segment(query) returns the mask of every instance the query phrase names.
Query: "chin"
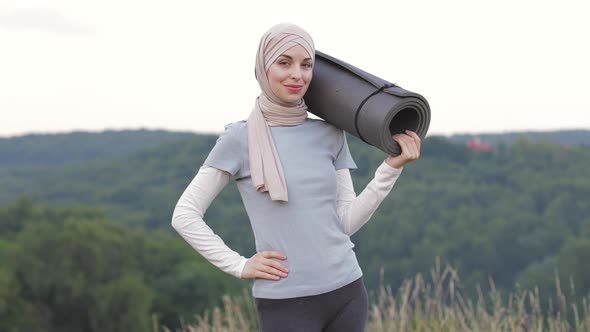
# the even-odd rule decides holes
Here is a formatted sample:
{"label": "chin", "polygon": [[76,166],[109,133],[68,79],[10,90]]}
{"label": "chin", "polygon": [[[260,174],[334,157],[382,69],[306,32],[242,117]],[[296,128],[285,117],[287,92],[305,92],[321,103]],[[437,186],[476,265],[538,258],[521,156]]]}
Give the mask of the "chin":
{"label": "chin", "polygon": [[286,96],[282,98],[280,98],[282,101],[288,104],[296,104],[303,98],[302,96],[298,96],[290,95],[291,96]]}

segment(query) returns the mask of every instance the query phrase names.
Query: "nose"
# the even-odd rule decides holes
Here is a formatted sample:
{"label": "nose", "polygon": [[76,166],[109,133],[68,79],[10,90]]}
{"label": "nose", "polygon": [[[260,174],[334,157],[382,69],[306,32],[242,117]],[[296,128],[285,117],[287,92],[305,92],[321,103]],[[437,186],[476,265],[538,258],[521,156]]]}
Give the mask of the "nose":
{"label": "nose", "polygon": [[292,66],[293,70],[292,68],[291,74],[291,78],[295,80],[299,80],[302,76],[301,72],[301,68],[298,66]]}

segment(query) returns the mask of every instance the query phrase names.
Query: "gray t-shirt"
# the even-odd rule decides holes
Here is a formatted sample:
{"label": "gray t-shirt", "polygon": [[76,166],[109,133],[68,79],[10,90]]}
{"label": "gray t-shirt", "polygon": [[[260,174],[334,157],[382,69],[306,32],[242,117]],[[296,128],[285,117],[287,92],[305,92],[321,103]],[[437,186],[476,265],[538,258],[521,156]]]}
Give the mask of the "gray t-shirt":
{"label": "gray t-shirt", "polygon": [[278,281],[255,279],[253,287],[253,296],[259,298],[289,298],[321,294],[337,289],[361,277],[362,273],[353,250],[354,245],[343,231],[337,212],[337,186],[336,169],[357,168],[349,152],[344,132],[322,120],[308,118],[302,125],[293,126],[269,127],[284,171],[289,201],[272,201],[268,193],[256,192],[250,177],[247,123],[242,121],[228,125],[203,164],[226,171],[235,179],[253,229],[257,251],[273,250],[284,253],[288,258],[282,262],[289,270],[289,276]]}

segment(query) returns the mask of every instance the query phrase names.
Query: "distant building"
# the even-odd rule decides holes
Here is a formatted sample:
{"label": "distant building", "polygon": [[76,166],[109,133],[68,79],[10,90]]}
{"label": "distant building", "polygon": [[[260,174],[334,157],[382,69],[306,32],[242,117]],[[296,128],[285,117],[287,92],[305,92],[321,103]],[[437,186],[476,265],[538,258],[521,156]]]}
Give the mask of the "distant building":
{"label": "distant building", "polygon": [[467,139],[466,145],[470,150],[481,151],[490,151],[492,146],[488,143],[483,141],[478,138],[472,138],[468,140]]}

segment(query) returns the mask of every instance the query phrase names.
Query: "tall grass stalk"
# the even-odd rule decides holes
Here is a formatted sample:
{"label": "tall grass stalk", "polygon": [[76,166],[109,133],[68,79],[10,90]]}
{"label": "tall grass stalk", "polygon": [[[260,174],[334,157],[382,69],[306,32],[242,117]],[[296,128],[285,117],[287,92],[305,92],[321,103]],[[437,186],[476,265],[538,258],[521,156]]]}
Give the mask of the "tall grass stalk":
{"label": "tall grass stalk", "polygon": [[[562,291],[559,277],[555,278],[557,306],[549,298],[547,311],[542,309],[539,289],[525,290],[519,289],[503,297],[496,288],[493,280],[489,279],[490,289],[486,295],[478,286],[476,299],[465,299],[459,289],[459,279],[456,271],[448,265],[442,270],[439,259],[430,272],[430,281],[426,282],[420,273],[413,278],[405,280],[395,293],[389,286],[382,286],[378,289],[370,306],[366,332],[395,332],[466,331],[497,332],[506,331],[539,332],[590,332],[590,304],[587,297],[582,298],[582,304],[568,303],[565,295]],[[190,324],[183,323],[180,332],[238,332],[258,331],[255,305],[249,292],[245,289],[241,296],[223,298],[223,308],[214,308],[212,312],[195,316],[195,321]],[[160,331],[171,331],[163,327]],[[568,321],[568,307],[571,312]]]}

